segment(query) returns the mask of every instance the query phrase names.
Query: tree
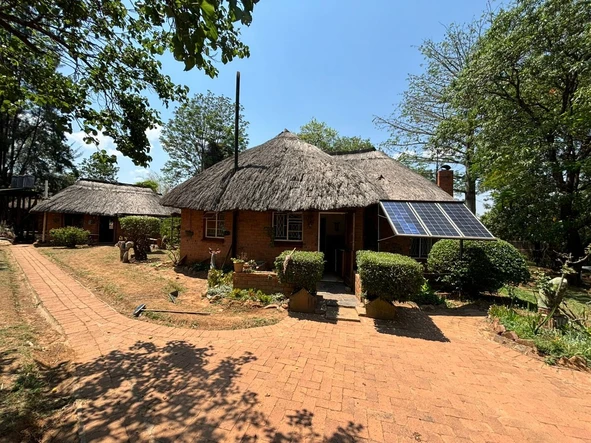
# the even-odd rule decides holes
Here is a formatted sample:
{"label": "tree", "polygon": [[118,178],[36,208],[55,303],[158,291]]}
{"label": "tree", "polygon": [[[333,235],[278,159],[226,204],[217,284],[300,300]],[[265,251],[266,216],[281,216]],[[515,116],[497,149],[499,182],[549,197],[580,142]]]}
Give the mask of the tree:
{"label": "tree", "polygon": [[164,0],[131,1],[117,0],[67,0],[59,1],[33,0],[24,2],[19,0],[4,0],[0,6],[0,58],[2,73],[0,80],[0,103],[3,111],[17,112],[22,101],[30,101],[39,105],[55,107],[69,125],[75,122],[88,134],[87,142],[95,141],[99,132],[112,137],[118,150],[137,165],[146,166],[151,159],[146,131],[160,124],[159,113],[150,107],[143,91],[152,90],[167,106],[170,101],[185,99],[186,88],[175,85],[161,70],[160,56],[169,50],[189,70],[195,67],[203,69],[211,78],[218,74],[212,60],[218,59],[226,63],[237,57],[247,57],[250,51],[239,39],[239,27],[250,25],[254,6],[259,0],[179,0],[172,2]]}
{"label": "tree", "polygon": [[80,166],[80,172],[82,177],[90,179],[101,180],[111,182],[116,182],[119,169],[117,165],[117,157],[114,155],[110,155],[104,150],[99,150],[91,155],[90,158],[83,160]]}
{"label": "tree", "polygon": [[[591,225],[591,98],[590,90],[591,80],[591,9],[588,2],[576,0],[518,0],[512,8],[498,12],[490,28],[480,40],[470,62],[454,86],[459,95],[472,93],[476,101],[481,131],[478,136],[481,141],[477,161],[484,188],[501,193],[504,204],[512,204],[515,213],[522,217],[529,213],[544,215],[544,231],[559,233],[554,240],[575,257],[584,255],[584,236]],[[532,211],[527,202],[535,203]]]}
{"label": "tree", "polygon": [[340,136],[337,130],[328,126],[325,122],[321,122],[313,118],[309,122],[301,126],[298,137],[306,142],[315,146],[326,152],[335,152],[356,151],[369,149],[373,149],[373,146],[369,139],[363,139],[356,136],[350,137],[344,136]]}
{"label": "tree", "polygon": [[[234,134],[235,104],[231,99],[223,95],[217,96],[210,91],[206,94],[197,94],[190,100],[177,108],[172,119],[164,125],[160,140],[164,150],[168,153],[169,157],[162,170],[165,180],[172,184],[177,184],[194,176],[208,167],[229,156],[233,155],[234,149]],[[239,151],[246,149],[248,138],[246,131],[248,123],[243,116],[243,107],[241,107],[239,122]]]}
{"label": "tree", "polygon": [[158,193],[159,188],[159,184],[156,180],[147,179],[145,180],[139,181],[134,184],[138,186],[151,189],[155,192]]}
{"label": "tree", "polygon": [[379,127],[390,131],[390,137],[385,146],[403,155],[404,163],[426,177],[434,176],[439,166],[445,163],[459,165],[464,173],[457,175],[464,183],[457,189],[464,193],[467,207],[474,213],[476,212],[476,187],[478,179],[473,167],[478,127],[475,117],[473,101],[470,94],[462,94],[451,87],[468,63],[483,29],[484,21],[480,20],[463,26],[453,25],[446,28],[445,36],[441,42],[427,40],[418,48],[426,60],[426,69],[422,74],[408,76],[409,87],[403,94],[402,101],[393,114],[388,117],[377,117],[373,120]]}
{"label": "tree", "polygon": [[150,238],[159,236],[161,221],[159,218],[146,216],[127,216],[119,219],[123,235],[125,239],[132,242],[136,261],[142,261],[147,260],[147,255],[150,251]]}

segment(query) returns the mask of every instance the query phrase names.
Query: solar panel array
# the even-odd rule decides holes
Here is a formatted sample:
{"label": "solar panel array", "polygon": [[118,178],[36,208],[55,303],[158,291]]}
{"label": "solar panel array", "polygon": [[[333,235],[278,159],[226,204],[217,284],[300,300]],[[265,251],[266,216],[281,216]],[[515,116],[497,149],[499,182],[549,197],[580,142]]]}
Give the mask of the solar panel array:
{"label": "solar panel array", "polygon": [[429,234],[423,227],[417,217],[408,206],[406,202],[383,202],[382,204],[391,221],[395,227],[396,231],[409,235],[416,235],[425,236]]}
{"label": "solar panel array", "polygon": [[442,202],[438,203],[432,202],[401,202],[383,201],[381,204],[397,235],[447,238],[495,239],[494,237],[470,211],[461,203]]}

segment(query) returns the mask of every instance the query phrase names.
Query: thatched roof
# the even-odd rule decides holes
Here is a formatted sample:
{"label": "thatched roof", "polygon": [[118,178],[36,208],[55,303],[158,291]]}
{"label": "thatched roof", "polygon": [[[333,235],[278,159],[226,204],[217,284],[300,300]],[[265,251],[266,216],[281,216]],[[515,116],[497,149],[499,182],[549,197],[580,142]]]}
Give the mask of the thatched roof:
{"label": "thatched roof", "polygon": [[267,210],[286,211],[295,211],[312,209],[325,210],[349,207],[363,207],[379,201],[380,190],[365,178],[359,170],[307,143],[288,131],[284,131],[276,137],[259,146],[245,151],[239,154],[239,170],[234,174],[234,159],[229,157],[176,187],[163,197],[162,204],[183,208],[212,211],[245,210],[263,211]]}
{"label": "thatched roof", "polygon": [[[248,210],[260,211],[271,210],[281,211],[328,210],[368,206],[382,200],[394,199],[393,183],[400,183],[401,188],[396,199],[417,200],[451,200],[449,196],[427,180],[387,157],[394,172],[370,174],[347,156],[332,156],[301,140],[294,134],[286,130],[260,146],[239,153],[239,170],[234,173],[234,158],[228,158],[174,188],[162,198],[162,205],[209,211]],[[392,186],[383,187],[385,182],[377,179],[381,176],[387,177]],[[376,162],[376,167],[387,168],[386,162]],[[405,193],[404,189],[410,185],[410,191]]]}
{"label": "thatched roof", "polygon": [[80,179],[74,184],[66,188],[55,195],[32,208],[32,212],[49,212],[86,214],[106,216],[141,215],[163,217],[179,211],[172,208],[165,207],[160,204],[161,196],[153,191],[152,189],[129,184],[104,182],[96,180]]}
{"label": "thatched roof", "polygon": [[353,165],[364,173],[370,180],[381,188],[385,196],[382,200],[431,201],[454,201],[453,197],[429,180],[411,170],[381,151],[365,151],[357,153],[340,154],[335,157]]}

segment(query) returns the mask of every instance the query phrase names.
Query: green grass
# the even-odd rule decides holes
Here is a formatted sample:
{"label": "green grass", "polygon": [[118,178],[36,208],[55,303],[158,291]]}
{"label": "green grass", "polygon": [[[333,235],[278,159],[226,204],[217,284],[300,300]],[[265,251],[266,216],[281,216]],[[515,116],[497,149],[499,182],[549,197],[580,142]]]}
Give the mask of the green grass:
{"label": "green grass", "polygon": [[536,334],[535,330],[541,319],[541,315],[523,311],[519,311],[503,306],[492,305],[489,311],[489,315],[494,318],[498,318],[501,323],[509,330],[513,331],[521,338],[528,339],[532,339],[539,351],[548,357],[547,361],[551,362],[563,357],[568,358],[577,355],[582,357],[586,360],[588,365],[591,364],[591,330],[583,331],[570,326],[560,329],[555,329],[541,328]]}

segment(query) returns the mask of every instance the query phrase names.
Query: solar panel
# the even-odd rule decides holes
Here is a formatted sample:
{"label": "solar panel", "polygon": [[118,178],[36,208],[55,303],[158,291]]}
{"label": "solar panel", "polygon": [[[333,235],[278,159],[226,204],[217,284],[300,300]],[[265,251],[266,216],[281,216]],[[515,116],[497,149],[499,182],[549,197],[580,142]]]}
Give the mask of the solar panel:
{"label": "solar panel", "polygon": [[467,237],[484,238],[494,238],[477,218],[470,211],[467,207],[462,204],[447,203],[439,203],[440,206],[454,223],[461,231],[463,235]]}
{"label": "solar panel", "polygon": [[427,236],[428,234],[419,221],[406,202],[387,202],[388,201],[381,203],[388,217],[399,235],[418,235]]}
{"label": "solar panel", "polygon": [[430,232],[433,237],[462,237],[462,234],[455,228],[436,203],[424,202],[414,202],[410,204]]}

